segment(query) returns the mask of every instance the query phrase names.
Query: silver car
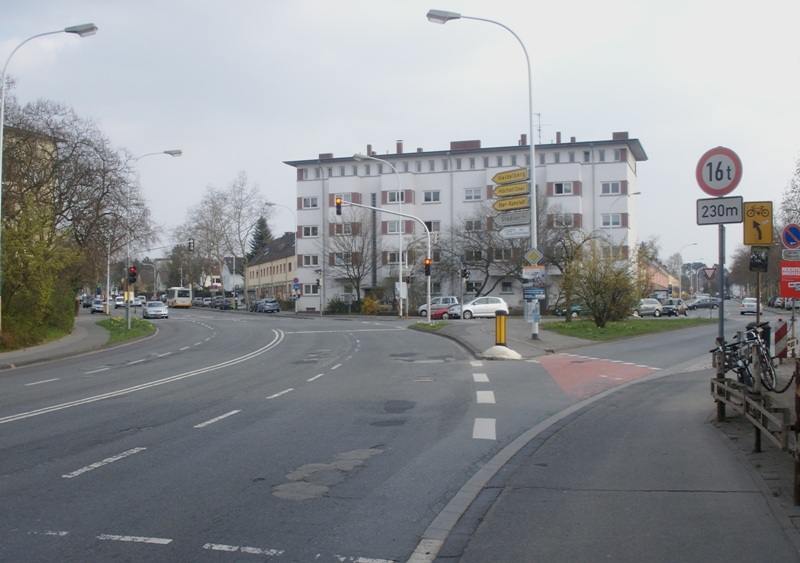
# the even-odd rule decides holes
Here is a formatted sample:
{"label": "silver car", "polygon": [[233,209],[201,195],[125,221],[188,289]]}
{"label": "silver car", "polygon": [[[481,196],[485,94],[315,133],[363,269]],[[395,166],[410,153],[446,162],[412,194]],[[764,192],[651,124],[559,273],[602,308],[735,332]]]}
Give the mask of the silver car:
{"label": "silver car", "polygon": [[167,306],[160,301],[147,301],[142,308],[142,318],[168,318],[169,315]]}
{"label": "silver car", "polygon": [[651,315],[655,317],[660,317],[663,312],[663,305],[656,298],[643,298],[645,299],[640,299],[635,311],[638,316],[644,316]]}
{"label": "silver car", "polygon": [[[504,311],[507,315],[509,310],[508,305],[502,298],[490,296],[485,296],[476,298],[463,304],[460,309],[459,314],[463,319],[470,319],[474,317],[495,317],[497,311]],[[448,314],[457,307],[455,306],[448,309]]]}

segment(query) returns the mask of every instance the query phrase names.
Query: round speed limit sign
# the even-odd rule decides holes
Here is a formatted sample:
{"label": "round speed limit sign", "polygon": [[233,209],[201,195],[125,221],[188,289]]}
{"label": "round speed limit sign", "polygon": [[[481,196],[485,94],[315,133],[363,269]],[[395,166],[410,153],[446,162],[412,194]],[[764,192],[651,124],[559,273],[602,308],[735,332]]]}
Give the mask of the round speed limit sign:
{"label": "round speed limit sign", "polygon": [[738,185],[742,176],[742,162],[734,151],[724,147],[717,147],[706,152],[699,160],[696,170],[696,178],[699,186],[706,193],[715,197],[722,197],[732,192]]}

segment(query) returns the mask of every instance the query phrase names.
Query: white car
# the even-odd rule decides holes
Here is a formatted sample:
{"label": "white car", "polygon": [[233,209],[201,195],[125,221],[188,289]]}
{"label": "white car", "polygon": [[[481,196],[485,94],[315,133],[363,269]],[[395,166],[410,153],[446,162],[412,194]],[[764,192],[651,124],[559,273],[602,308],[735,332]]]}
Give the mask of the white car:
{"label": "white car", "polygon": [[747,313],[758,314],[758,305],[757,298],[747,297],[742,300],[740,307],[740,314],[744,315]]}
{"label": "white car", "polygon": [[116,296],[114,300],[114,308],[116,309],[121,307],[125,307],[125,301],[123,296]]}
{"label": "white car", "polygon": [[[497,311],[504,311],[507,315],[509,311],[508,305],[503,298],[489,296],[479,297],[465,303],[460,307],[459,316],[464,319],[470,319],[474,317],[495,317]],[[455,308],[451,307],[448,311],[448,313]]]}
{"label": "white car", "polygon": [[167,306],[160,301],[147,301],[142,308],[142,318],[168,318],[169,315]]}

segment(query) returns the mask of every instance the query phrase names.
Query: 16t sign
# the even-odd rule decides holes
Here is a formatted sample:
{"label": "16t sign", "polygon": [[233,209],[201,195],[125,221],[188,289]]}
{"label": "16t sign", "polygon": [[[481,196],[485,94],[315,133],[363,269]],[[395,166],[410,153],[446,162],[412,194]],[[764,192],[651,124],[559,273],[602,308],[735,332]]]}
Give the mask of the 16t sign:
{"label": "16t sign", "polygon": [[732,192],[738,185],[742,176],[742,162],[734,151],[724,147],[717,147],[706,152],[699,160],[696,170],[696,179],[701,189],[708,194],[715,197],[722,197]]}

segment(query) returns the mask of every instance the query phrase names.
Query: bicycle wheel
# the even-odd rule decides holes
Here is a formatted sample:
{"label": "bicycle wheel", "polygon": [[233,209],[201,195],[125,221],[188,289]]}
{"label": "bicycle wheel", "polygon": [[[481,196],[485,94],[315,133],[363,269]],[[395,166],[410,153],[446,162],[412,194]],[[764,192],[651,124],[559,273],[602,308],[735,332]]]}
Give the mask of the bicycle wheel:
{"label": "bicycle wheel", "polygon": [[777,378],[775,369],[772,360],[767,351],[764,347],[759,347],[758,349],[760,364],[760,377],[763,385],[770,391],[774,391],[777,385]]}

